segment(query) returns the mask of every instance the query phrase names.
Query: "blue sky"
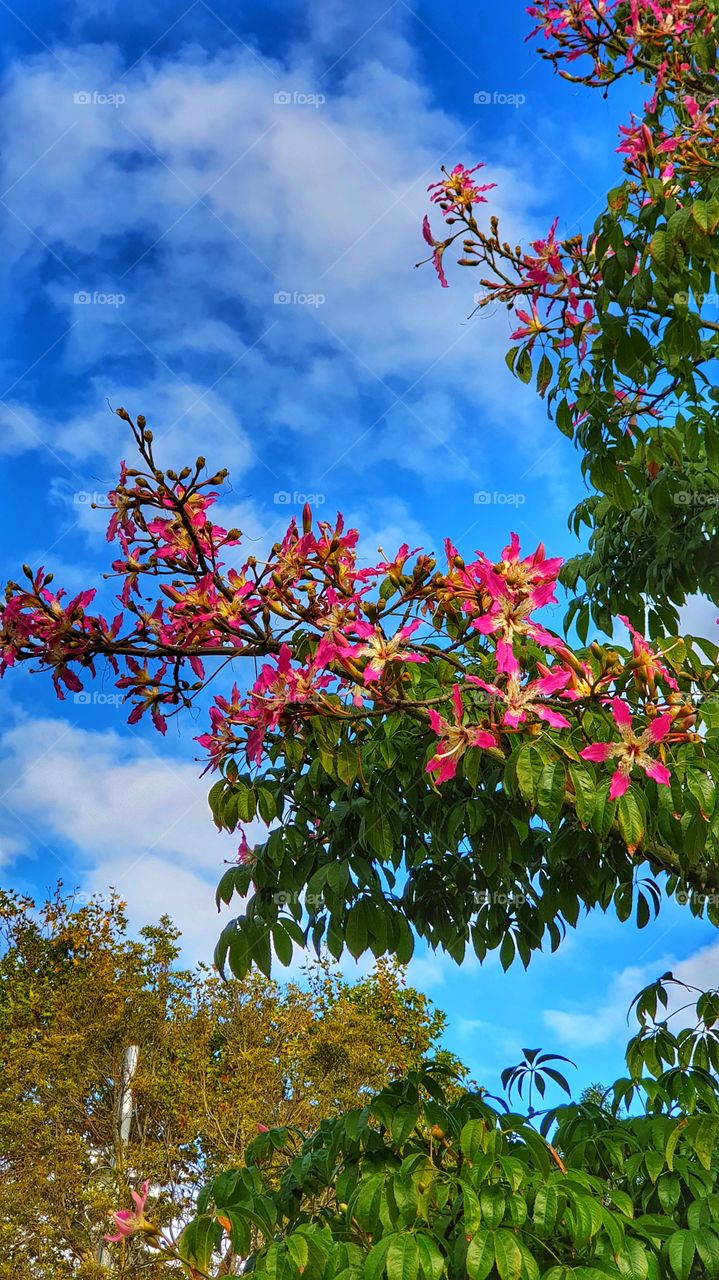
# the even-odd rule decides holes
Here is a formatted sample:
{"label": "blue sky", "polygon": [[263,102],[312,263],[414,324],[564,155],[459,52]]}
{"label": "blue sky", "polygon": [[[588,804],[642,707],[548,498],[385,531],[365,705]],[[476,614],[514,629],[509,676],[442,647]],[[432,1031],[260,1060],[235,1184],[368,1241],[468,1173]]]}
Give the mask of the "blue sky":
{"label": "blue sky", "polygon": [[[443,164],[486,162],[492,204],[511,240],[541,236],[559,211],[563,232],[588,231],[617,175],[616,127],[641,100],[625,85],[607,101],[561,82],[537,59],[522,6],[432,5],[387,0],[188,4],[68,0],[62,7],[26,0],[22,8],[1,4],[3,288],[6,322],[0,350],[0,542],[5,578],[23,562],[48,565],[70,589],[99,584],[105,561],[104,518],[90,503],[111,486],[127,441],[107,402],[147,415],[168,466],[202,455],[233,472],[225,513],[260,554],[308,493],[325,515],[341,508],[362,531],[369,558],[379,544],[392,553],[402,540],[434,550],[448,533],[462,550],[497,553],[514,527],[529,548],[543,538],[554,555],[573,553],[565,517],[582,492],[577,456],[549,424],[533,393],[512,380],[503,363],[510,323],[504,312],[470,318],[477,282],[458,268],[442,292],[428,267],[416,272],[427,186]],[[0,686],[0,864],[5,884],[39,894],[59,876],[86,892],[118,886],[137,924],[168,909],[184,929],[190,958],[207,956],[218,928],[211,895],[224,857],[233,851],[211,828],[192,744],[193,722],[174,728],[161,745],[150,729],[128,729],[107,680],[88,702],[57,703],[44,683],[19,672]],[[712,930],[670,909],[641,934],[602,916],[586,919],[557,955],[503,975],[496,960],[459,969],[442,957],[418,956],[409,973],[450,1015],[449,1043],[489,1084],[523,1044],[542,1044],[577,1058],[580,1083],[620,1072],[627,1006],[638,987],[669,967],[709,982],[719,971]],[[712,626],[715,612],[697,602],[689,618],[696,628]]]}

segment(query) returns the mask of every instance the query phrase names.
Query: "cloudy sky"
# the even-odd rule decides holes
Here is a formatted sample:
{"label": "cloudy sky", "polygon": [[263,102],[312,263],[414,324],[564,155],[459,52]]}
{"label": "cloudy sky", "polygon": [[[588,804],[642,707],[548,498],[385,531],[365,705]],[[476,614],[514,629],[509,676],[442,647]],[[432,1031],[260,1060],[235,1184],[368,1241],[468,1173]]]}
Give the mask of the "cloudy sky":
{"label": "cloudy sky", "polygon": [[[227,512],[254,551],[272,541],[307,494],[326,515],[342,509],[361,530],[368,556],[406,540],[432,551],[448,533],[462,550],[497,553],[513,528],[530,548],[543,538],[555,554],[573,553],[565,516],[582,491],[575,451],[553,431],[531,391],[514,383],[503,364],[510,324],[504,312],[471,317],[478,283],[459,268],[442,291],[428,266],[416,271],[427,188],[442,164],[486,162],[492,205],[512,241],[542,235],[557,212],[563,233],[587,232],[617,174],[615,131],[633,103],[627,87],[608,101],[560,83],[535,56],[522,6],[324,0],[141,4],[139,0],[26,0],[13,6],[1,1],[0,215],[4,223],[0,277],[6,320],[0,350],[0,537],[3,577],[15,575],[21,562],[47,565],[71,588],[98,583],[104,564],[104,518],[90,504],[111,486],[127,441],[110,405],[147,415],[167,465],[181,466],[199,453],[233,472]],[[189,958],[206,957],[217,933],[212,890],[231,847],[213,832],[188,723],[160,743],[149,729],[128,729],[108,681],[87,701],[57,703],[43,683],[22,673],[0,687],[0,864],[5,885],[40,894],[59,877],[86,892],[118,887],[138,924],[168,909],[183,928]],[[637,988],[669,967],[709,981],[719,973],[710,930],[669,909],[641,934],[599,916],[584,921],[559,954],[504,976],[495,960],[458,971],[450,961],[420,954],[410,974],[450,1015],[449,1043],[490,1083],[523,1044],[541,1044],[577,1058],[579,1083],[619,1073],[628,1005]],[[696,605],[692,623],[712,627],[715,611]]]}

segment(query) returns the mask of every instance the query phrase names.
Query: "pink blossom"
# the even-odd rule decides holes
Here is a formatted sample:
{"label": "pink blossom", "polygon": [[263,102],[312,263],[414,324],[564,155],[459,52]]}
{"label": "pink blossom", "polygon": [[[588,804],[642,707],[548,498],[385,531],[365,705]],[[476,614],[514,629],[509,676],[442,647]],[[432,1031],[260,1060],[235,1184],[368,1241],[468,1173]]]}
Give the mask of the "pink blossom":
{"label": "pink blossom", "polygon": [[611,800],[619,798],[629,789],[632,768],[637,765],[654,781],[662,785],[669,785],[671,776],[669,769],[647,753],[647,748],[660,742],[667,736],[671,726],[671,717],[667,714],[658,717],[650,722],[648,728],[638,734],[633,730],[631,711],[619,698],[615,697],[611,702],[612,715],[621,737],[621,742],[593,743],[579,753],[587,761],[602,762],[615,758],[620,761],[612,779],[609,794]]}
{"label": "pink blossom", "polygon": [[459,214],[466,210],[470,210],[474,203],[486,203],[484,193],[495,188],[497,183],[484,184],[480,186],[471,180],[471,175],[485,166],[482,162],[469,169],[459,163],[439,182],[428,185],[428,191],[433,192],[431,198],[432,202],[439,204],[444,213],[445,217],[452,213]]}
{"label": "pink blossom", "polygon": [[492,696],[505,704],[506,708],[502,722],[505,727],[517,728],[531,713],[555,728],[571,728],[570,722],[562,715],[544,704],[540,699],[550,697],[561,690],[565,689],[570,680],[570,672],[562,667],[551,671],[543,667],[544,674],[537,680],[522,686],[518,674],[510,675],[505,689],[486,682],[479,677],[467,676],[468,681],[482,688]]}
{"label": "pink blossom", "polygon": [[429,244],[433,251],[432,258],[432,262],[441,285],[444,288],[449,287],[443,267],[442,259],[444,252],[448,245],[449,241],[435,241],[432,234],[428,216],[425,215],[422,228],[424,240]]}
{"label": "pink blossom", "polygon": [[352,624],[352,630],[366,642],[358,645],[345,644],[336,650],[342,658],[368,658],[363,674],[364,683],[368,684],[380,680],[389,663],[397,662],[426,663],[428,658],[406,647],[406,642],[420,625],[420,620],[416,619],[403,627],[389,640],[383,635],[380,629],[366,622],[358,621]]}
{"label": "pink blossom", "polygon": [[679,687],[676,680],[659,660],[644,637],[631,624],[626,616],[618,615],[619,619],[626,627],[632,635],[633,649],[637,675],[643,677],[652,686],[657,674],[665,681],[673,691],[677,692]]}
{"label": "pink blossom", "polygon": [[470,746],[486,749],[498,746],[496,736],[488,730],[475,726],[467,726],[463,724],[464,710],[459,686],[455,684],[452,690],[452,700],[454,711],[454,722],[444,718],[434,709],[428,710],[428,719],[433,730],[440,739],[435,753],[425,769],[436,774],[436,781],[438,785],[454,777],[460,760]]}
{"label": "pink blossom", "polygon": [[133,1190],[131,1194],[134,1206],[133,1210],[120,1210],[113,1213],[112,1218],[117,1230],[115,1235],[105,1235],[105,1240],[112,1243],[116,1243],[128,1238],[139,1231],[143,1231],[150,1225],[145,1217],[144,1211],[150,1184],[146,1180],[142,1185],[139,1193]]}

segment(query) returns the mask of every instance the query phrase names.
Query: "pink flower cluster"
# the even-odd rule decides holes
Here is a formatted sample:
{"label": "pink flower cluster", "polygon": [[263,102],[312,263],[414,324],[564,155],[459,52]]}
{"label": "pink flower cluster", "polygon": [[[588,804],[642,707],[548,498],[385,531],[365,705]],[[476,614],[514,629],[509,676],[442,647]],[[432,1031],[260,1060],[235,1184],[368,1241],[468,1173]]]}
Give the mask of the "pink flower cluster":
{"label": "pink flower cluster", "polygon": [[562,73],[568,77],[603,86],[651,55],[659,59],[658,80],[662,81],[684,40],[696,33],[710,32],[713,19],[709,7],[699,0],[641,0],[616,0],[570,0],[564,5],[552,0],[537,0],[526,11],[537,22],[529,38],[540,34],[550,45],[541,52],[558,65],[565,63],[569,66],[584,58],[591,59],[592,73],[571,76],[568,71]]}
{"label": "pink flower cluster", "polygon": [[[22,661],[50,672],[59,696],[81,690],[83,673],[94,675],[97,658],[106,658],[131,706],[132,724],[148,712],[159,732],[166,732],[167,716],[191,704],[206,687],[206,663],[221,668],[242,658],[263,659],[250,684],[214,697],[208,730],[197,739],[213,768],[239,751],[258,766],[274,741],[302,736],[306,722],[317,716],[343,721],[399,710],[424,719],[438,741],[427,767],[438,784],[450,780],[467,749],[493,750],[503,756],[505,735],[572,730],[582,705],[608,703],[612,681],[632,682],[655,709],[655,719],[635,736],[619,713],[615,682],[614,714],[622,743],[590,745],[590,760],[618,755],[623,780],[634,762],[657,781],[665,782],[664,769],[653,769],[647,749],[666,740],[677,706],[659,711],[663,687],[676,694],[677,683],[638,632],[632,631],[632,657],[612,675],[598,672],[534,616],[555,602],[561,560],[547,557],[542,545],[524,558],[515,533],[496,563],[480,552],[467,564],[448,540],[444,572],[431,557],[405,545],[370,568],[357,563],[357,530],[346,530],[342,518],[314,526],[309,508],[303,512],[301,530],[294,519],[265,562],[250,557],[238,567],[225,568],[222,555],[241,544],[241,535],[211,522],[217,477],[202,479],[203,459],[188,482],[158,471],[142,425],[135,432],[147,470],[122,472],[119,486],[109,495],[111,514],[108,536],[120,543],[123,558],[115,561],[121,609],[111,622],[89,611],[96,592],[85,591],[66,602],[44,571],[28,576],[28,585],[9,584],[0,616],[0,672]],[[456,668],[453,686],[439,695],[431,663],[445,666],[449,657]],[[534,255],[552,271],[551,253]],[[673,738],[686,737],[687,719]]]}

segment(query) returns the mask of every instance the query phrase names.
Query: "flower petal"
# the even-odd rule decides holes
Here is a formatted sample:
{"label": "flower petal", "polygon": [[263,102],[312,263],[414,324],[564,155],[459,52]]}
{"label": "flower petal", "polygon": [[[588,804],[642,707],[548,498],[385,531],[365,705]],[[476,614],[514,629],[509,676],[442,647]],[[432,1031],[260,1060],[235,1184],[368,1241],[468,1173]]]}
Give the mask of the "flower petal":
{"label": "flower petal", "polygon": [[630,776],[617,769],[612,778],[609,793],[609,799],[614,800],[624,795],[629,788],[630,784]]}

